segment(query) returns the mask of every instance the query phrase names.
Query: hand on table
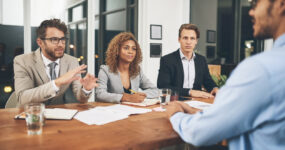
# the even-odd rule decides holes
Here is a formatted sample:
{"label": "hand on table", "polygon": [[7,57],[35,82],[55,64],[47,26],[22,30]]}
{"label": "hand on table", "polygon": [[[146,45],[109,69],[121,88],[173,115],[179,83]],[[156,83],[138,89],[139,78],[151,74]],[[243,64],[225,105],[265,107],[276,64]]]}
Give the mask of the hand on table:
{"label": "hand on table", "polygon": [[217,92],[218,94],[219,88],[216,87],[214,88],[213,89],[210,93],[212,95],[216,96]]}
{"label": "hand on table", "polygon": [[147,94],[138,92],[134,94],[128,94],[124,93],[122,98],[121,101],[124,102],[124,101],[127,102],[133,102],[138,103],[143,102],[146,97],[146,95]]}
{"label": "hand on table", "polygon": [[206,98],[211,98],[215,97],[211,94],[203,91],[195,90],[190,90],[189,94],[190,94],[191,97],[195,97]]}

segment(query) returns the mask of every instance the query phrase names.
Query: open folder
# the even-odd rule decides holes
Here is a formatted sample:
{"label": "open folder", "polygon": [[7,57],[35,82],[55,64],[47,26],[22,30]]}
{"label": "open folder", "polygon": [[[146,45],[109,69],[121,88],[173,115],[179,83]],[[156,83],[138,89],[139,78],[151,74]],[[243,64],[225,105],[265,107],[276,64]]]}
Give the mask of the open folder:
{"label": "open folder", "polygon": [[[79,111],[75,109],[71,109],[55,108],[46,108],[44,114],[45,118],[48,119],[66,120],[71,120],[75,115],[75,114]],[[24,113],[26,112],[23,112],[19,114],[14,117],[16,119],[25,119],[26,114]]]}

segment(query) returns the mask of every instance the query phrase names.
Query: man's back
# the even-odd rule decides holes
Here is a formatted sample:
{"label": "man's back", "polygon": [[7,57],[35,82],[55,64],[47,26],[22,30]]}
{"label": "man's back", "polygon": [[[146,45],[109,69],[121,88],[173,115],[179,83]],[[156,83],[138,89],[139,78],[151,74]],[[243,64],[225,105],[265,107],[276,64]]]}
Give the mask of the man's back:
{"label": "man's back", "polygon": [[[276,47],[271,50],[255,56],[243,62],[233,74],[232,78],[227,82],[227,86],[245,86],[254,82],[255,88],[244,91],[244,94],[247,98],[247,102],[242,104],[250,106],[240,106],[241,110],[239,111],[248,111],[248,114],[245,114],[243,122],[240,122],[239,128],[243,128],[246,132],[241,135],[229,140],[231,149],[235,149],[241,145],[245,146],[238,149],[281,149],[285,147],[285,112],[284,114],[285,106],[285,70],[284,72],[285,64],[285,35],[283,35],[283,43],[279,45],[273,45]],[[241,108],[253,108],[249,110],[245,110]],[[242,95],[240,101],[244,101]],[[217,101],[222,100],[217,97]],[[222,89],[221,91],[226,92]]]}

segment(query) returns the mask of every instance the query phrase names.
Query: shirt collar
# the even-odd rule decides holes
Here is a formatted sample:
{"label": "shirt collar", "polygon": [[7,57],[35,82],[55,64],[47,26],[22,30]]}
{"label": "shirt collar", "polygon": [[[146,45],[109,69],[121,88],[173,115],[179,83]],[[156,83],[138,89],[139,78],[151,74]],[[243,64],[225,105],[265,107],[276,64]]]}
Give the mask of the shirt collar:
{"label": "shirt collar", "polygon": [[[181,60],[186,59],[187,61],[187,57],[182,53],[181,47],[179,50]],[[195,52],[193,50],[193,57],[189,60],[194,60],[194,59],[196,56]]]}
{"label": "shirt collar", "polygon": [[56,62],[58,65],[60,61],[60,59],[59,57],[56,61],[52,61],[48,59],[48,58],[44,56],[42,52],[41,51],[41,55],[44,63],[47,68],[48,66],[51,62]]}
{"label": "shirt collar", "polygon": [[273,45],[273,48],[281,47],[281,46],[285,45],[285,33],[283,34],[276,39]]}

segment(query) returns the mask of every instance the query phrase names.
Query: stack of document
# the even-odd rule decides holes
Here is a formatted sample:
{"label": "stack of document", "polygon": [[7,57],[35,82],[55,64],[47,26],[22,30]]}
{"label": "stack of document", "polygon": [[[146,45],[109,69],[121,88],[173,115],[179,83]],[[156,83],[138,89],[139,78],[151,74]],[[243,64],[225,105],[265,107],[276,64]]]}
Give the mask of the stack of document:
{"label": "stack of document", "polygon": [[133,105],[140,106],[148,106],[157,104],[161,101],[158,99],[146,99],[148,98],[144,99],[144,101],[140,103],[128,102],[123,102],[123,104]]}
{"label": "stack of document", "polygon": [[132,107],[124,105],[116,104],[118,105],[104,106],[106,107],[101,106],[88,110],[77,113],[77,114],[74,118],[80,121],[89,125],[94,125],[92,124],[101,125],[108,123],[128,118],[129,115],[134,114],[141,114],[153,111],[151,109],[139,108]]}

